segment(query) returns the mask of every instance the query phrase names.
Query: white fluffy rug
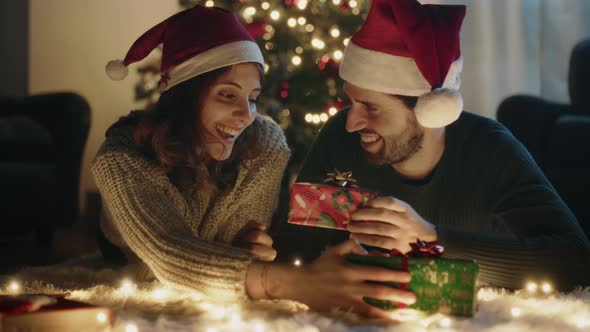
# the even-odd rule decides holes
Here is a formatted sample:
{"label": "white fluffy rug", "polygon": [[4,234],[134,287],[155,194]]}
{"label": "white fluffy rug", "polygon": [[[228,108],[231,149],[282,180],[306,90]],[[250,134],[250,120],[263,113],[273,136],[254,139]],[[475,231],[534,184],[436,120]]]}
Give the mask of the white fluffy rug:
{"label": "white fluffy rug", "polygon": [[464,319],[439,315],[418,318],[401,323],[361,319],[349,313],[337,312],[330,314],[320,314],[307,310],[304,305],[288,301],[276,303],[266,301],[244,304],[217,303],[204,300],[197,294],[164,286],[157,282],[129,283],[122,287],[122,281],[131,276],[130,271],[116,271],[104,267],[100,268],[95,257],[89,257],[84,260],[50,267],[28,269],[11,276],[0,276],[0,294],[8,294],[12,291],[8,287],[11,280],[19,281],[23,292],[57,294],[68,292],[69,298],[113,308],[117,315],[114,331],[128,332],[139,331],[201,331],[205,332],[244,331],[262,332],[273,331],[296,332],[328,331],[332,332],[351,331],[365,332],[406,331],[481,331],[492,332],[515,331],[553,331],[557,332],[572,331],[590,331],[590,289],[580,290],[567,294],[554,294],[543,297],[532,297],[523,292],[515,294],[488,288],[479,290],[479,310],[473,318]]}

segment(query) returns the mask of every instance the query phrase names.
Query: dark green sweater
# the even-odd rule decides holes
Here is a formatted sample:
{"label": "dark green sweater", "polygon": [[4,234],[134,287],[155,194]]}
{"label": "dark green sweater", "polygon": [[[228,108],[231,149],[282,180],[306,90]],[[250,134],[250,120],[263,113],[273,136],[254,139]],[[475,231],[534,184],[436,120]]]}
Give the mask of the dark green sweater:
{"label": "dark green sweater", "polygon": [[[351,171],[361,187],[377,191],[383,195],[391,195],[408,203],[424,218],[436,226],[440,243],[445,246],[445,258],[476,259],[480,266],[480,281],[500,287],[519,289],[529,280],[549,280],[559,289],[569,289],[577,285],[590,285],[590,244],[572,213],[558,195],[523,145],[502,125],[490,119],[464,112],[459,120],[447,127],[445,151],[434,172],[426,179],[419,181],[409,181],[399,176],[391,166],[372,166],[363,159],[358,135],[344,131],[347,111],[343,110],[324,126],[309,153],[296,181],[320,183],[331,170]],[[328,244],[335,244],[347,238],[348,232],[291,225],[282,219],[275,242],[283,259],[299,256],[307,260],[317,257]]]}

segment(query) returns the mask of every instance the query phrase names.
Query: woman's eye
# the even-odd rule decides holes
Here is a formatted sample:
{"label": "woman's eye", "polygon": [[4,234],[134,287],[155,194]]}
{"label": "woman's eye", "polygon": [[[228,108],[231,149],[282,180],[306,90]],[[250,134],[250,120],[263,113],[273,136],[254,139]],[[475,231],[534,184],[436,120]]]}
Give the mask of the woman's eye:
{"label": "woman's eye", "polygon": [[231,100],[235,99],[236,95],[235,95],[231,93],[222,91],[221,93],[220,91],[220,95],[225,98],[229,100]]}

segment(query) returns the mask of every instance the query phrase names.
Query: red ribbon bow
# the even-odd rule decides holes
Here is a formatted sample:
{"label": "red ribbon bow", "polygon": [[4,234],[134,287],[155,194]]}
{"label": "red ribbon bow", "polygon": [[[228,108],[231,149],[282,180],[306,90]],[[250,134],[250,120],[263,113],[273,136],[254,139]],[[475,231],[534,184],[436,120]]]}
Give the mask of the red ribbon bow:
{"label": "red ribbon bow", "polygon": [[[410,256],[415,257],[437,257],[441,256],[444,251],[444,247],[438,243],[438,241],[427,242],[417,239],[417,241],[410,244],[412,250],[405,254],[401,254],[401,252],[395,249],[390,250],[390,254],[393,256],[401,256],[401,269],[404,271],[408,271],[409,267],[408,262]],[[399,288],[403,290],[407,289],[407,283],[401,283]],[[406,304],[400,302],[397,307],[401,309],[406,307]]]}

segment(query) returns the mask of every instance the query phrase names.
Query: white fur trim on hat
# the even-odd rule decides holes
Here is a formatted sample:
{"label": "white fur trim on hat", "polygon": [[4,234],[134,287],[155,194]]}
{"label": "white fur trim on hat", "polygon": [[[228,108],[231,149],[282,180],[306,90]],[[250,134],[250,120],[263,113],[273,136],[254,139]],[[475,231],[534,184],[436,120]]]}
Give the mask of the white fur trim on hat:
{"label": "white fur trim on hat", "polygon": [[107,64],[105,68],[106,73],[112,81],[113,80],[123,80],[128,74],[128,69],[121,60],[112,60],[107,63]]}
{"label": "white fur trim on hat", "polygon": [[463,100],[459,91],[447,88],[440,88],[434,90],[419,97],[414,110],[418,123],[425,128],[441,128],[446,126],[457,120],[463,108]]}
{"label": "white fur trim on hat", "polygon": [[[431,91],[432,87],[422,75],[415,62],[412,58],[393,55],[363,48],[350,42],[344,52],[343,60],[340,66],[339,73],[342,79],[362,88],[392,94],[411,96],[420,96]],[[459,57],[450,67],[442,87],[457,90],[460,88],[460,75],[462,68],[463,58]]]}
{"label": "white fur trim on hat", "polygon": [[255,62],[264,65],[264,59],[259,47],[255,42],[249,41],[238,41],[220,45],[200,53],[167,71],[168,80],[162,91],[167,90],[176,85],[201,74],[230,65],[248,62]]}

